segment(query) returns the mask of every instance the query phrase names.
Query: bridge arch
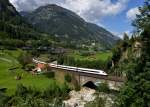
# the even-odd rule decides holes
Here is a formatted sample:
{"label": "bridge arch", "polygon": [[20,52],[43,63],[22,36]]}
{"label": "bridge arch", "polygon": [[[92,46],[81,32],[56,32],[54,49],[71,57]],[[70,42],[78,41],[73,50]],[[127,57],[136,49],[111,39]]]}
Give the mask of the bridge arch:
{"label": "bridge arch", "polygon": [[83,83],[83,87],[87,87],[92,89],[96,89],[97,87],[94,83],[93,81],[90,81],[86,82],[84,85]]}

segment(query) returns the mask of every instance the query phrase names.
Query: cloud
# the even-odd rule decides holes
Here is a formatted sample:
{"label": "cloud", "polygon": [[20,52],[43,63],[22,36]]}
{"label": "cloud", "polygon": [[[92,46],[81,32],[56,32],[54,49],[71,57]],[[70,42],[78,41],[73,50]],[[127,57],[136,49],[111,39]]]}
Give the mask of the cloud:
{"label": "cloud", "polygon": [[64,1],[65,0],[10,0],[11,3],[15,6],[18,11],[31,11],[41,6],[43,6],[47,4],[58,4]]}
{"label": "cloud", "polygon": [[108,16],[115,15],[122,12],[126,7],[126,5],[128,1],[129,0],[119,0],[115,3],[112,3],[111,0],[65,0],[65,4],[63,4],[63,6],[77,13],[81,16],[88,21],[96,22],[103,17]]}
{"label": "cloud", "polygon": [[86,20],[92,22],[97,22],[102,18],[106,16],[110,16],[119,14],[120,13],[127,8],[126,7],[126,6],[129,0],[117,0],[116,2],[112,2],[112,0],[10,0],[14,6],[18,9],[16,10],[23,11],[30,11],[35,9],[41,6],[48,4],[56,4],[58,5],[66,8],[73,11],[82,17]]}
{"label": "cloud", "polygon": [[112,34],[122,39],[123,37],[124,32],[114,32],[113,30]]}
{"label": "cloud", "polygon": [[138,7],[134,7],[136,8],[132,8],[129,10],[128,11],[126,14],[127,18],[130,20],[134,20],[136,17],[136,15],[140,14]]}
{"label": "cloud", "polygon": [[124,32],[125,33],[130,37],[132,36],[133,32],[132,30],[127,30],[123,32],[112,32],[113,34],[121,38],[122,40],[124,36]]}

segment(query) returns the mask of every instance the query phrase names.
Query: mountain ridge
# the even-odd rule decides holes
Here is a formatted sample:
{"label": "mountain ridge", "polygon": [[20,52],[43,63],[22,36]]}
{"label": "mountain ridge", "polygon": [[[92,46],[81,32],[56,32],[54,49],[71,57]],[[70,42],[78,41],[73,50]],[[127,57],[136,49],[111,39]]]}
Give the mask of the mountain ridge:
{"label": "mountain ridge", "polygon": [[54,4],[49,4],[45,6],[42,6],[31,12],[27,14],[27,13],[23,15],[27,21],[31,24],[38,30],[42,32],[48,33],[48,34],[57,36],[58,37],[65,39],[70,39],[78,41],[85,41],[89,40],[98,42],[104,46],[111,47],[119,40],[119,37],[114,36],[114,35],[105,29],[101,27],[98,26],[98,25],[87,22],[82,18],[75,13],[69,10],[62,7],[58,6]]}
{"label": "mountain ridge", "polygon": [[36,35],[38,36],[41,34],[37,32],[36,32],[32,25],[30,24],[26,21],[24,19],[16,9],[9,1],[10,0],[0,0],[0,32],[4,32],[8,34],[9,35],[8,37],[12,39],[19,39],[26,40],[32,38],[37,38]]}

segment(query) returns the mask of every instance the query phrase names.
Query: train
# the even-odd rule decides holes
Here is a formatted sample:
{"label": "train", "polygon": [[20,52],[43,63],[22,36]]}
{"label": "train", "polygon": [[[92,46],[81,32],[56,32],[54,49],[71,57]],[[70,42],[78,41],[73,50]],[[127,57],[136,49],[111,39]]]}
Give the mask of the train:
{"label": "train", "polygon": [[[62,65],[50,63],[48,65],[53,68],[61,69],[66,70],[77,72],[84,73],[93,74],[105,76],[107,76],[109,75],[105,72],[101,70],[92,69],[86,68],[77,67],[69,66]],[[47,64],[47,63],[40,61],[39,61],[35,59],[33,59],[33,62],[38,63]]]}
{"label": "train", "polygon": [[69,66],[62,65],[54,64],[49,64],[50,67],[60,69],[74,71],[83,73],[94,74],[106,76],[109,75],[107,73],[101,70],[92,69],[84,68],[77,67]]}

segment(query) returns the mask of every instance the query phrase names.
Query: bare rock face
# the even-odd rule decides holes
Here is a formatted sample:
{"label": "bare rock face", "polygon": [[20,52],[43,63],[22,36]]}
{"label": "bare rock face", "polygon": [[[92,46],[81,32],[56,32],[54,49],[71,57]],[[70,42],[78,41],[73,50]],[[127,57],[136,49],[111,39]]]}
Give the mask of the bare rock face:
{"label": "bare rock face", "polygon": [[65,106],[66,107],[85,107],[83,106],[87,103],[95,100],[96,96],[94,95],[95,91],[95,90],[88,88],[85,87],[83,88],[79,91],[78,92],[74,91],[74,90],[69,93],[70,97],[70,99],[63,102]]}
{"label": "bare rock face", "polygon": [[142,55],[141,54],[142,44],[140,42],[136,41],[134,44],[133,51],[135,55],[134,56],[138,58]]}

